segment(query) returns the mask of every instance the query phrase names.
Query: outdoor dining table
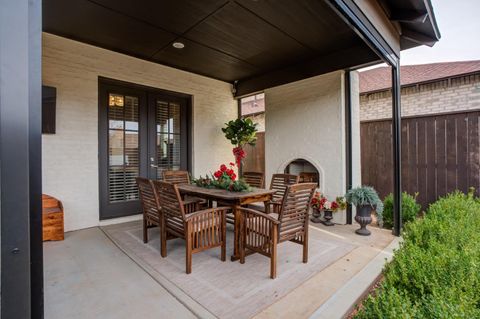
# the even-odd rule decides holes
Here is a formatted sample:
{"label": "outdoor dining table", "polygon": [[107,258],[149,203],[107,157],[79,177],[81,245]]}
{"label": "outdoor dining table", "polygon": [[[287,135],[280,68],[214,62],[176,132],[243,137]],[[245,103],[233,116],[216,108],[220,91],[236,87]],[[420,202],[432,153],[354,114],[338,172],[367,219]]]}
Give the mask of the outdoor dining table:
{"label": "outdoor dining table", "polygon": [[181,194],[189,195],[202,198],[207,200],[221,202],[223,206],[230,206],[234,215],[234,252],[230,259],[233,261],[238,260],[240,253],[240,215],[239,208],[249,204],[263,202],[265,205],[265,213],[269,214],[269,205],[267,203],[272,200],[272,197],[276,190],[263,189],[259,188],[254,188],[250,191],[246,192],[232,192],[220,189],[211,189],[189,184],[179,184],[178,188]]}

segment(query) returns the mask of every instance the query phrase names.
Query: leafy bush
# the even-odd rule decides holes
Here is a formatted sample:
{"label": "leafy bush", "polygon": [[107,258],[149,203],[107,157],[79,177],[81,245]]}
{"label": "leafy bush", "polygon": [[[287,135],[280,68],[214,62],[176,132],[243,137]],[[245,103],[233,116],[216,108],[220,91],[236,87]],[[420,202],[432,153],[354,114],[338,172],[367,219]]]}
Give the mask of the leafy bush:
{"label": "leafy bush", "polygon": [[404,241],[399,249],[395,252],[393,260],[384,268],[384,280],[374,296],[370,296],[364,301],[362,309],[356,314],[355,318],[480,318],[480,201],[471,194],[467,195],[457,192],[446,196],[430,206],[425,218],[416,220],[406,225],[404,233]]}
{"label": "leafy bush", "polygon": [[[416,202],[417,193],[414,197],[405,192],[402,195],[402,220],[403,224],[413,221],[418,215],[422,206]],[[392,229],[393,225],[393,194],[390,194],[384,198],[383,224],[383,227]]]}

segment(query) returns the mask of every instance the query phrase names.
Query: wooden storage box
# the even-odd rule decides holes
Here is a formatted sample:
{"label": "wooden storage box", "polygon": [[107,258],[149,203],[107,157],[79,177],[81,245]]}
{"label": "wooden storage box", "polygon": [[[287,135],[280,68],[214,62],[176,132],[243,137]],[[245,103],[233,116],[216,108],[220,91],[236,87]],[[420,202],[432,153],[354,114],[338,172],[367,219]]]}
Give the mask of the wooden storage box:
{"label": "wooden storage box", "polygon": [[43,235],[43,241],[58,240],[64,240],[64,214],[62,202],[51,196],[43,194],[42,197],[42,213]]}

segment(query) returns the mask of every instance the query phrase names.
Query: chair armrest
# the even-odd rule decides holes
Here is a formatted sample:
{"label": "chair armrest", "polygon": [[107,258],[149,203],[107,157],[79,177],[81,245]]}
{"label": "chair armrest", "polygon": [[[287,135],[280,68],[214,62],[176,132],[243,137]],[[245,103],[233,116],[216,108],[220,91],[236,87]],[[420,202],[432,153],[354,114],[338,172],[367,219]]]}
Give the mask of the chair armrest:
{"label": "chair armrest", "polygon": [[272,223],[277,225],[280,224],[280,221],[269,215],[259,211],[253,209],[245,208],[239,208],[240,213],[245,215],[248,214],[252,214],[256,216],[264,218],[272,222]]}
{"label": "chair armrest", "polygon": [[188,222],[199,217],[206,216],[210,214],[215,213],[223,215],[225,215],[232,208],[226,207],[218,207],[216,208],[211,208],[198,211],[189,214],[185,216],[185,221]]}

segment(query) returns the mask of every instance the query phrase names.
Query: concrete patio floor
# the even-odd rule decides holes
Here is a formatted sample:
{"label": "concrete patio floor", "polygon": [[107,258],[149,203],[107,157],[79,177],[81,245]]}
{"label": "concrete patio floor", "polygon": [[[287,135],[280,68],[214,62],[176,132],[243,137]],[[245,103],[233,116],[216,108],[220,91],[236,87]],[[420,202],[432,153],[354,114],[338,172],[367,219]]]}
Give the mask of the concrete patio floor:
{"label": "concrete patio floor", "polygon": [[[45,319],[76,318],[188,318],[203,317],[200,306],[171,287],[164,285],[116,246],[103,232],[100,228],[92,228],[66,233],[64,242],[45,242],[44,247],[45,281]],[[257,314],[254,318],[341,318],[364,292],[379,274],[385,262],[391,255],[393,248],[398,247],[398,239],[394,238],[389,231],[371,227],[372,236],[362,237],[354,234],[355,225],[337,225],[333,227],[313,225],[311,231],[319,232],[324,236],[333,236],[337,239],[355,244],[356,248],[309,279],[278,301]]]}

